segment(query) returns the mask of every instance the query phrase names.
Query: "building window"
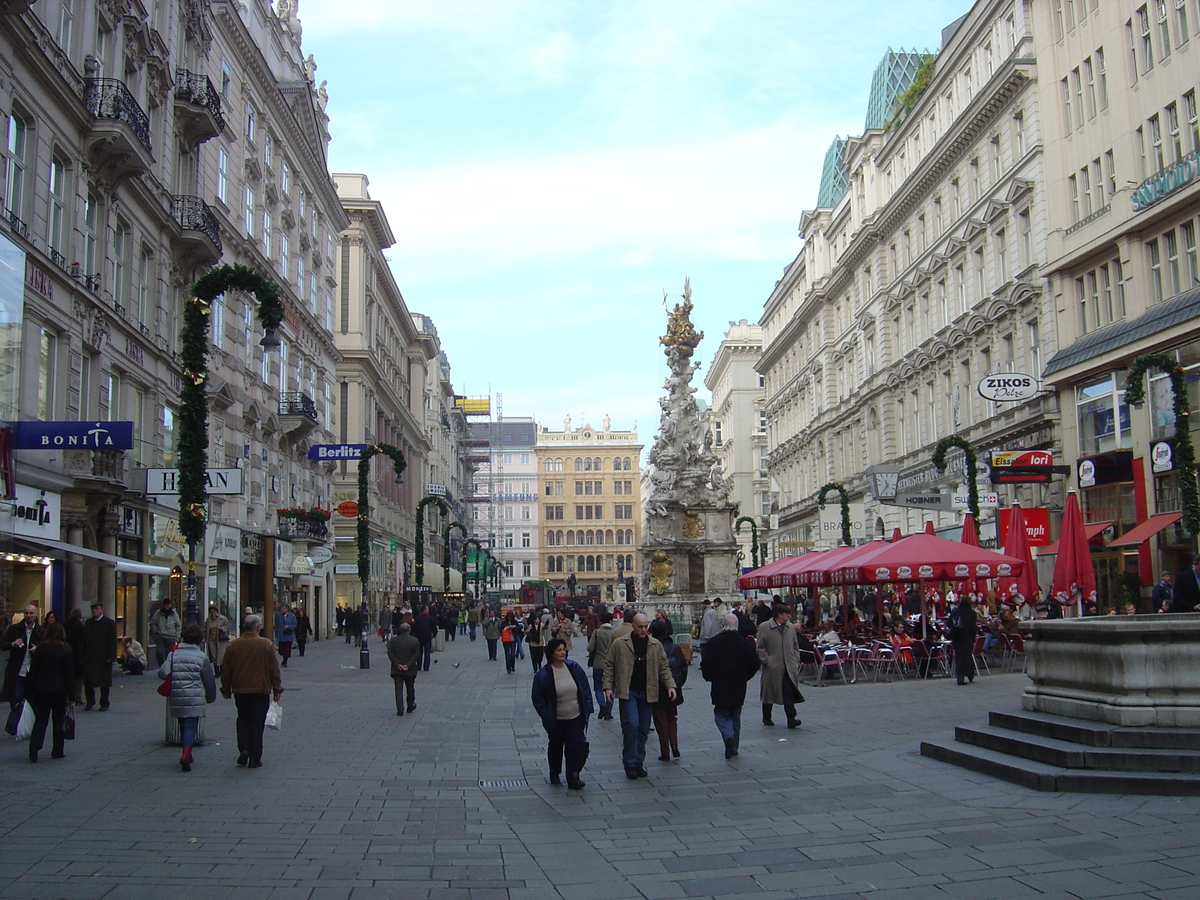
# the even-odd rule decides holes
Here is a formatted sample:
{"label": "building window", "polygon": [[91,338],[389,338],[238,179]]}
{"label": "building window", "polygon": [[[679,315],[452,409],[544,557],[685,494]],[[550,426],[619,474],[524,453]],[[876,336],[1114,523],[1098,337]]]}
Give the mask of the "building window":
{"label": "building window", "polygon": [[246,132],[245,137],[248,142],[254,143],[256,139],[256,111],[252,104],[247,103],[246,108]]}
{"label": "building window", "polygon": [[1095,52],[1094,56],[1095,60],[1095,66],[1098,84],[1099,106],[1101,110],[1107,109],[1109,104],[1106,72],[1104,54],[1103,48],[1099,48]]}
{"label": "building window", "polygon": [[128,305],[128,277],[130,233],[128,225],[118,222],[113,231],[112,254],[113,277],[112,282],[112,294],[114,303],[123,309]]}
{"label": "building window", "polygon": [[65,215],[67,168],[61,157],[55,156],[51,160],[49,174],[49,215],[47,241],[53,259],[61,266],[67,265],[64,250],[64,225]]}
{"label": "building window", "polygon": [[1087,102],[1087,108],[1088,118],[1094,118],[1097,113],[1097,103],[1095,77],[1094,67],[1091,58],[1086,58],[1083,63],[1083,78]]}
{"label": "building window", "polygon": [[1189,221],[1181,225],[1181,235],[1184,252],[1186,259],[1185,278],[1189,289],[1196,286],[1200,285],[1200,268],[1198,268],[1196,230],[1195,221]]}
{"label": "building window", "polygon": [[54,420],[55,344],[55,336],[45,328],[39,328],[38,341],[37,418],[43,421]]}
{"label": "building window", "polygon": [[1166,283],[1169,290],[1169,296],[1176,296],[1180,291],[1180,275],[1178,242],[1175,230],[1170,230],[1163,235],[1163,248],[1166,266]]}
{"label": "building window", "polygon": [[1171,102],[1165,109],[1168,131],[1174,153],[1173,161],[1178,162],[1184,156],[1182,138],[1177,106],[1175,102]]}
{"label": "building window", "polygon": [[1158,239],[1154,239],[1146,243],[1148,254],[1148,262],[1151,274],[1152,298],[1155,302],[1160,302],[1163,298],[1163,283],[1162,262]]}
{"label": "building window", "polygon": [[151,288],[151,272],[152,256],[149,247],[143,246],[140,251],[138,262],[138,274],[137,299],[135,313],[137,320],[145,328],[151,320],[150,300]]}
{"label": "building window", "polygon": [[1190,135],[1190,152],[1200,151],[1200,121],[1198,119],[1196,93],[1194,88],[1186,93],[1183,97],[1188,130]]}
{"label": "building window", "polygon": [[1124,391],[1119,389],[1115,378],[1111,376],[1077,389],[1077,418],[1081,452],[1088,454],[1106,452],[1131,445],[1129,410],[1124,401]]}
{"label": "building window", "polygon": [[226,62],[222,60],[221,67],[221,82],[220,93],[224,100],[228,101],[230,98],[232,79],[231,70]]}
{"label": "building window", "polygon": [[1165,60],[1171,53],[1171,43],[1167,0],[1155,0],[1156,17],[1158,26],[1160,49],[1160,57]]}
{"label": "building window", "polygon": [[85,203],[84,218],[84,225],[83,276],[88,279],[91,287],[91,280],[98,275],[97,264],[98,227],[99,219],[99,199],[96,194],[89,190]]}
{"label": "building window", "polygon": [[4,199],[6,208],[10,216],[22,217],[24,209],[29,127],[27,121],[15,111],[8,119],[7,152],[7,167]]}
{"label": "building window", "polygon": [[255,216],[255,192],[253,187],[247,184],[244,188],[244,201],[245,205],[244,222],[247,235],[253,236],[253,231]]}
{"label": "building window", "polygon": [[228,179],[228,153],[223,147],[218,148],[217,159],[217,182],[216,191],[217,197],[222,203],[227,203]]}
{"label": "building window", "polygon": [[1137,32],[1140,38],[1140,44],[1142,55],[1142,71],[1148,73],[1154,65],[1153,45],[1150,16],[1146,6],[1142,6],[1136,13],[1137,21]]}

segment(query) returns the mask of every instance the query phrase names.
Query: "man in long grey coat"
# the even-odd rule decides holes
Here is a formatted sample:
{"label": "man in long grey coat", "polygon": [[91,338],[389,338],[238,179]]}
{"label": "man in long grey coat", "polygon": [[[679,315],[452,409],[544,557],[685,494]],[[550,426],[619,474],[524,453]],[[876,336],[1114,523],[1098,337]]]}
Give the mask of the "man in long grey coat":
{"label": "man in long grey coat", "polygon": [[[397,716],[403,716],[406,711],[410,713],[415,710],[415,682],[421,658],[422,649],[420,641],[411,634],[411,625],[401,622],[395,629],[396,633],[387,642],[390,674],[393,680]],[[407,708],[402,694],[407,693]]]}
{"label": "man in long grey coat", "polygon": [[799,689],[800,658],[796,632],[790,621],[790,611],[785,604],[777,604],[772,607],[773,617],[758,627],[756,646],[758,656],[762,664],[760,687],[764,726],[773,726],[772,705],[779,703],[784,704],[788,728],[795,728],[802,723],[796,715],[796,703],[805,701]]}

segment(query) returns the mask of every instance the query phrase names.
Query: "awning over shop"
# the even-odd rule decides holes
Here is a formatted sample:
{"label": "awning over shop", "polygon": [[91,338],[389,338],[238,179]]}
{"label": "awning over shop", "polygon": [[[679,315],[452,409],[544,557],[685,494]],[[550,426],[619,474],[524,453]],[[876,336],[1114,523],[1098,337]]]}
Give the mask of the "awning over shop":
{"label": "awning over shop", "polygon": [[1107,547],[1131,547],[1139,545],[1182,518],[1182,512],[1175,512],[1155,515],[1140,523],[1123,535],[1108,543]]}
{"label": "awning over shop", "polygon": [[[436,593],[442,593],[445,586],[444,575],[445,569],[440,565],[431,561],[426,561],[424,566],[423,583],[428,586]],[[449,571],[449,591],[455,593],[463,591],[463,577],[460,571],[452,567]]]}
{"label": "awning over shop", "polygon": [[159,575],[169,575],[172,571],[168,567],[143,563],[62,542],[39,538],[35,541],[29,538],[23,538],[29,543],[68,553],[79,555],[98,560],[113,566],[117,570],[136,574]]}
{"label": "awning over shop", "polygon": [[[1089,524],[1084,526],[1084,532],[1087,539],[1090,542],[1098,535],[1114,523],[1111,522]],[[1058,551],[1058,540],[1038,549],[1038,557],[1052,555],[1056,555]]]}

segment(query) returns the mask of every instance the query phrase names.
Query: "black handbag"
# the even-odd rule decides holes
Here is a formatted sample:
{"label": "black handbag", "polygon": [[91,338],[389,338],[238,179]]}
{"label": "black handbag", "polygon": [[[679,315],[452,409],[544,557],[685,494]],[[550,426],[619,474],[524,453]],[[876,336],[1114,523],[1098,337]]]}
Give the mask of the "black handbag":
{"label": "black handbag", "polygon": [[68,704],[65,711],[62,728],[63,736],[65,740],[74,740],[76,737],[76,721],[74,711],[74,705]]}

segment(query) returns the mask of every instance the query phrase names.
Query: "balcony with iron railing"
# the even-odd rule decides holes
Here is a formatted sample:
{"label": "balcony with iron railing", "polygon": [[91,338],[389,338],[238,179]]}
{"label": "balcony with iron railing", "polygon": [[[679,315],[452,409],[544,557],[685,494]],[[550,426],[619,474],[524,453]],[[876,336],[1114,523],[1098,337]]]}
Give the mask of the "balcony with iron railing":
{"label": "balcony with iron railing", "polygon": [[149,118],[124,83],[116,79],[92,77],[85,79],[83,104],[94,119],[89,141],[89,150],[102,162],[107,163],[123,174],[130,175],[149,170],[153,163]]}
{"label": "balcony with iron railing", "polygon": [[316,428],[318,415],[315,405],[311,397],[301,392],[281,392],[278,406],[281,429],[294,440],[298,440],[306,436]]}
{"label": "balcony with iron railing", "polygon": [[328,540],[329,527],[327,521],[319,521],[303,518],[289,518],[279,517],[278,522],[278,534],[283,537],[303,539],[320,542]]}
{"label": "balcony with iron railing", "polygon": [[207,76],[199,73],[194,73],[179,67],[176,71],[176,79],[174,96],[177,121],[185,142],[190,146],[194,146],[220,134],[226,127],[221,96]]}
{"label": "balcony with iron railing", "polygon": [[172,216],[180,224],[181,232],[176,241],[180,249],[202,264],[211,264],[220,259],[223,249],[217,217],[209,206],[199,197],[184,195],[172,196]]}

